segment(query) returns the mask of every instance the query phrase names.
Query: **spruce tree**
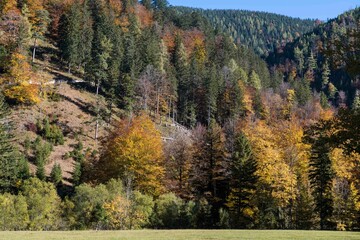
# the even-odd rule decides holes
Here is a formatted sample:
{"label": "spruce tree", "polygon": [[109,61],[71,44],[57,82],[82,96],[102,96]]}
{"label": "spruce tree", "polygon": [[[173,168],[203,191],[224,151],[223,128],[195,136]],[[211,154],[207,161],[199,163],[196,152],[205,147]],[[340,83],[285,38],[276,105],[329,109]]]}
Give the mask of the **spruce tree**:
{"label": "spruce tree", "polygon": [[330,70],[328,62],[326,61],[323,66],[322,71],[322,89],[325,89],[327,86],[329,82]]}
{"label": "spruce tree", "polygon": [[54,164],[54,165],[51,171],[50,176],[51,181],[56,185],[59,185],[61,183],[62,179],[62,172],[60,164]]}
{"label": "spruce tree", "polygon": [[312,190],[315,201],[315,210],[318,214],[320,221],[320,229],[331,229],[332,227],[331,219],[333,210],[332,183],[334,175],[334,172],[332,168],[332,164],[330,157],[331,147],[329,143],[329,130],[332,128],[328,125],[331,123],[325,121],[321,121],[313,126],[307,131],[305,140],[312,145],[311,152],[310,165],[310,169],[309,176]]}
{"label": "spruce tree", "polygon": [[13,145],[13,137],[11,133],[12,128],[11,123],[8,118],[9,110],[6,105],[4,99],[3,94],[2,96],[0,92],[0,192],[10,192],[15,190],[17,181],[20,180],[19,164],[21,157],[19,153]]}
{"label": "spruce tree", "polygon": [[232,155],[231,160],[231,175],[230,194],[227,200],[227,205],[230,211],[232,219],[232,226],[236,228],[243,228],[249,226],[250,223],[252,223],[252,218],[247,212],[252,210],[254,206],[251,200],[252,197],[256,188],[256,185],[258,178],[256,174],[257,169],[257,165],[256,160],[253,155],[251,147],[249,141],[243,133],[238,133],[235,137],[233,157]]}

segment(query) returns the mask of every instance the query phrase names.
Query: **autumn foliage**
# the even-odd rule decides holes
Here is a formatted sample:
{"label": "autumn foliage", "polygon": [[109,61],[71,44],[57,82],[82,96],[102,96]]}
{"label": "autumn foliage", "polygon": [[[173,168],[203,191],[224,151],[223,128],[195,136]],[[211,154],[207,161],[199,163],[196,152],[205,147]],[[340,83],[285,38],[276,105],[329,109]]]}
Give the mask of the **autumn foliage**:
{"label": "autumn foliage", "polygon": [[112,136],[108,139],[100,160],[97,164],[97,171],[101,174],[100,178],[104,181],[113,178],[119,178],[123,179],[140,191],[152,195],[159,195],[163,190],[162,182],[164,175],[162,142],[160,137],[160,133],[156,129],[154,124],[149,117],[144,114],[133,118],[129,122],[126,118],[117,125],[117,129]]}

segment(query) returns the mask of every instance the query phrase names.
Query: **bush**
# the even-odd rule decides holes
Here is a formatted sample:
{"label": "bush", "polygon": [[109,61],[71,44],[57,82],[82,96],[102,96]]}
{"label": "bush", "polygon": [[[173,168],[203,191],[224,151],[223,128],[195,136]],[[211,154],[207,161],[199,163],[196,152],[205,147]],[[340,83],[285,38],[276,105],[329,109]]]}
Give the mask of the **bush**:
{"label": "bush", "polygon": [[81,141],[79,141],[74,147],[73,151],[70,152],[70,156],[77,162],[82,163],[84,161],[85,157],[85,155],[82,150],[83,150],[83,145]]}
{"label": "bush", "polygon": [[41,120],[37,120],[36,126],[38,130],[38,134],[40,135],[46,140],[56,145],[63,145],[64,143],[64,136],[61,128],[57,125],[53,123],[51,124],[48,118],[44,118],[41,122]]}
{"label": "bush", "polygon": [[192,202],[187,203],[182,200],[172,193],[168,193],[160,196],[155,202],[154,211],[151,217],[151,222],[152,226],[156,228],[167,229],[174,229],[189,228],[194,227],[192,223],[193,213],[195,204]]}

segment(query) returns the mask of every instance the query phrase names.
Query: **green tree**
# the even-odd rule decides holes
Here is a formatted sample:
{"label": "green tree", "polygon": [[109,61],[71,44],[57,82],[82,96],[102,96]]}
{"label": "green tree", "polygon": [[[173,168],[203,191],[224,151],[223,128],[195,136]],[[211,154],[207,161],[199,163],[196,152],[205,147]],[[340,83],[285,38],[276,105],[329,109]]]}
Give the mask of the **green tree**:
{"label": "green tree", "polygon": [[327,86],[329,82],[329,77],[331,74],[329,65],[327,61],[325,61],[325,62],[322,69],[322,89],[325,89]]}
{"label": "green tree", "polygon": [[250,86],[254,87],[256,90],[260,90],[261,88],[261,81],[259,75],[254,71],[253,70],[250,74],[249,78],[249,82]]}
{"label": "green tree", "polygon": [[54,164],[54,165],[51,171],[50,176],[51,181],[56,185],[59,185],[62,181],[62,172],[60,164]]}
{"label": "green tree", "polygon": [[28,207],[25,197],[21,195],[12,195],[8,193],[0,195],[0,210],[1,214],[0,221],[0,230],[5,231],[11,231],[16,230],[14,231],[26,230],[28,226],[29,222]]}
{"label": "green tree", "polygon": [[59,38],[59,47],[62,52],[61,54],[63,58],[68,64],[68,68],[70,73],[72,67],[77,66],[79,67],[86,63],[90,57],[93,34],[90,12],[87,5],[87,0],[82,3],[76,2],[71,6],[69,11],[62,18],[60,22],[59,31],[61,35],[61,38]]}
{"label": "green tree", "polygon": [[329,125],[331,122],[321,121],[310,128],[308,132],[306,138],[308,142],[312,144],[311,152],[309,177],[316,205],[315,210],[319,215],[320,221],[320,227],[322,230],[326,229],[330,229],[334,226],[331,225],[331,220],[333,209],[332,187],[332,183],[334,175],[331,162],[330,157],[331,146],[329,145],[328,130],[331,129]]}
{"label": "green tree", "polygon": [[60,217],[60,205],[61,201],[52,183],[47,183],[40,180],[36,178],[30,178],[24,182],[21,188],[21,192],[25,199],[28,207],[29,221],[29,230],[53,230],[58,229],[61,220]]}
{"label": "green tree", "polygon": [[230,190],[230,194],[227,200],[227,205],[230,211],[232,220],[232,227],[239,228],[249,227],[253,221],[253,216],[255,211],[255,207],[252,201],[252,197],[255,192],[258,178],[256,174],[257,168],[256,160],[253,155],[249,141],[243,133],[238,133],[235,137],[233,156],[231,158],[231,171]]}
{"label": "green tree", "polygon": [[20,168],[19,164],[21,160],[21,157],[19,153],[13,145],[13,136],[11,135],[12,125],[8,118],[9,114],[9,111],[5,103],[3,95],[0,92],[0,192],[9,192],[14,191],[19,180],[21,180],[20,172]]}

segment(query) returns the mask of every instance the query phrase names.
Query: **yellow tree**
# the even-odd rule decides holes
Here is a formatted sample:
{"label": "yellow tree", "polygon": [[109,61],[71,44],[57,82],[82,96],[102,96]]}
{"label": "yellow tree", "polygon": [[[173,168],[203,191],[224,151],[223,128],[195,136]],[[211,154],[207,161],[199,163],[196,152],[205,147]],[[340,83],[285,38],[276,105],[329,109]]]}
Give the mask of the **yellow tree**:
{"label": "yellow tree", "polygon": [[335,220],[337,224],[337,229],[341,230],[350,229],[356,226],[356,222],[358,218],[360,211],[359,176],[360,155],[355,153],[346,154],[344,150],[339,148],[336,148],[331,151],[330,156],[335,175],[332,186],[332,194],[334,198],[334,212]]}
{"label": "yellow tree", "polygon": [[291,203],[295,197],[297,180],[295,175],[283,157],[282,149],[277,142],[278,137],[276,130],[265,124],[265,121],[259,121],[243,129],[246,135],[250,141],[254,156],[257,162],[257,169],[256,173],[258,177],[258,184],[256,197],[259,217],[259,226],[272,228],[277,227],[284,227],[284,225],[278,225],[283,223],[286,224],[286,220],[281,216],[288,210]]}
{"label": "yellow tree", "polygon": [[282,150],[277,144],[276,137],[272,129],[263,122],[260,121],[246,131],[247,134],[252,144],[253,151],[258,163],[258,169],[257,173],[260,181],[270,187],[272,197],[275,198],[280,206],[286,206],[294,196],[294,191],[296,184],[296,179],[295,175],[291,170],[289,166],[282,157]]}
{"label": "yellow tree", "polygon": [[163,190],[163,185],[162,183],[164,175],[163,161],[164,161],[161,135],[150,118],[143,113],[142,115],[135,117],[130,121],[124,120],[120,122],[117,129],[109,139],[106,144],[100,160],[97,165],[97,169],[100,174],[99,178],[105,181],[112,178],[120,178],[124,180],[127,188],[134,188],[144,193],[155,196],[159,195]]}
{"label": "yellow tree", "polygon": [[17,1],[15,0],[0,0],[0,13],[5,14],[11,10],[16,10],[17,8]]}
{"label": "yellow tree", "polygon": [[40,100],[38,95],[39,91],[38,86],[30,84],[31,72],[31,68],[27,60],[26,56],[20,53],[16,52],[12,54],[9,64],[6,76],[0,81],[5,87],[4,94],[8,99],[17,103],[26,104],[37,104]]}

